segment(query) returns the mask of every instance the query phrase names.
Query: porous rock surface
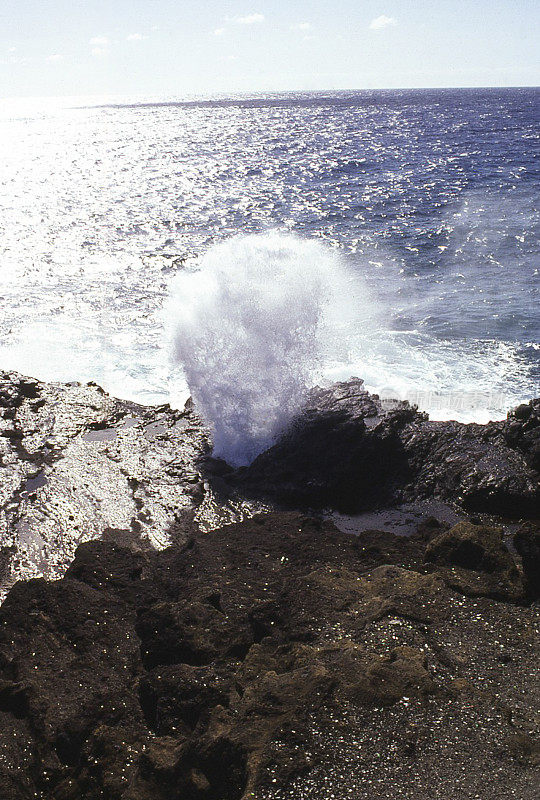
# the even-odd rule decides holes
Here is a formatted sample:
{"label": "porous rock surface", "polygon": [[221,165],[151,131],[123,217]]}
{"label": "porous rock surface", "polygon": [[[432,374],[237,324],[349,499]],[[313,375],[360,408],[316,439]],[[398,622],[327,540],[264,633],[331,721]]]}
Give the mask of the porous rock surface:
{"label": "porous rock surface", "polygon": [[[3,586],[11,589],[0,609],[0,798],[56,800],[332,800],[536,798],[539,775],[539,572],[538,479],[539,401],[518,407],[506,421],[483,426],[432,422],[405,403],[386,408],[356,380],[313,391],[308,407],[293,429],[248,468],[236,470],[210,456],[210,437],[189,402],[183,411],[145,407],[111,398],[96,386],[46,384],[4,372],[0,382],[0,514]],[[457,524],[424,515],[412,524],[410,537],[359,527],[356,536],[340,531],[318,511],[352,513],[432,498],[458,509]]]}
{"label": "porous rock surface", "polygon": [[487,531],[489,543],[474,563],[477,586],[457,588],[446,570],[456,562],[452,542],[476,541],[480,527],[467,523],[452,533],[432,520],[410,538],[368,531],[361,537],[341,533],[330,523],[291,512],[261,515],[161,551],[138,551],[99,541],[81,545],[65,577],[53,583],[40,579],[17,583],[0,609],[0,796],[8,800],[41,797],[121,800],[280,798],[471,798],[493,796],[526,800],[536,797],[539,759],[538,609],[491,599],[491,577],[495,571],[513,599],[516,585],[497,531]]}

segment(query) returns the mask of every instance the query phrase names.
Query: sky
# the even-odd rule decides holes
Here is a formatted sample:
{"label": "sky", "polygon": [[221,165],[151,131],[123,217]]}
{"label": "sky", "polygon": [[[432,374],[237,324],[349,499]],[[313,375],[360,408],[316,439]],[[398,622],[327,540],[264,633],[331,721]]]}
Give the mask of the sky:
{"label": "sky", "polygon": [[531,86],[539,84],[540,3],[535,0],[311,0],[61,0],[0,0],[0,98],[96,95],[118,95],[163,97],[238,92],[462,86]]}

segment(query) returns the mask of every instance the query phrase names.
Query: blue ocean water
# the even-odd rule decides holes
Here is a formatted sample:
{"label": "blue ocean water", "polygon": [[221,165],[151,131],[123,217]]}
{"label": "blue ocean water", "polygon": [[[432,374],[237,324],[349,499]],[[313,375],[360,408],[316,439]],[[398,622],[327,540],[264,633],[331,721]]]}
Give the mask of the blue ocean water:
{"label": "blue ocean water", "polygon": [[338,250],[369,287],[364,312],[377,322],[366,331],[350,327],[347,357],[326,365],[326,379],[356,374],[384,396],[408,397],[437,417],[476,420],[501,417],[511,405],[539,394],[540,387],[538,114],[540,89],[503,89],[375,91],[133,101],[5,102],[0,106],[0,140],[5,158],[0,179],[0,365],[50,380],[97,380],[113,393],[145,402],[175,401],[185,389],[180,373],[172,374],[164,351],[161,309],[170,278],[180,269],[196,269],[197,258],[215,243],[240,233],[288,232],[321,240]]}

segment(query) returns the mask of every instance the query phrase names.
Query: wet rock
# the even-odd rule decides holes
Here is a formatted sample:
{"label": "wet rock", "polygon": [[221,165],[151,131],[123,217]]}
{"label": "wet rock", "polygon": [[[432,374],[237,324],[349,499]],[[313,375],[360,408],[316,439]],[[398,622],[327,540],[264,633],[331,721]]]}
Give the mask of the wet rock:
{"label": "wet rock", "polygon": [[[313,391],[309,406],[291,431],[246,469],[236,470],[209,456],[209,438],[191,403],[180,413],[166,407],[146,408],[110,398],[96,386],[45,384],[5,372],[0,383],[0,530],[6,587],[19,576],[50,575],[14,585],[0,609],[0,796],[6,800],[30,798],[140,800],[268,800],[304,797],[372,797],[374,790],[392,799],[482,795],[488,773],[499,798],[533,800],[540,699],[533,677],[538,667],[538,607],[524,604],[524,583],[495,523],[485,523],[485,512],[535,518],[538,500],[538,400],[519,408],[506,421],[485,426],[432,422],[405,403],[386,408],[356,380]],[[377,516],[357,517],[352,536],[312,511],[316,507],[354,512],[398,502],[408,536],[375,529]],[[530,600],[538,595],[538,536],[532,521],[515,534]],[[303,509],[271,514],[276,503]],[[478,519],[453,524],[471,511]]]}
{"label": "wet rock", "polygon": [[530,466],[538,472],[540,471],[540,399],[535,399],[526,404],[522,404],[509,414],[507,423],[503,427],[503,434],[506,440],[511,446],[520,450]]}
{"label": "wet rock", "polygon": [[468,511],[519,517],[534,517],[540,504],[539,476],[536,455],[540,432],[537,401],[532,401],[527,419],[509,417],[508,421],[484,426],[451,422],[432,422],[406,403],[397,404],[390,410],[384,410],[377,397],[366,394],[361,380],[354,379],[349,382],[314,391],[304,413],[292,429],[248,467],[227,478],[244,492],[257,496],[267,496],[289,506],[307,505],[332,508],[347,513],[358,513],[372,508],[429,498],[436,498],[459,503]]}
{"label": "wet rock", "polygon": [[0,544],[2,549],[0,597],[18,577],[61,577],[80,542],[103,536],[137,548],[165,547],[170,543],[173,524],[177,543],[186,540],[195,529],[209,530],[277,506],[339,510],[349,514],[392,505],[436,500],[459,505],[467,511],[534,519],[540,499],[536,456],[539,432],[539,402],[533,401],[509,416],[507,421],[483,426],[431,421],[405,402],[383,408],[378,398],[368,393],[359,379],[312,391],[306,409],[289,432],[249,467],[233,471],[225,462],[210,457],[210,439],[191,402],[180,413],[166,406],[145,407],[112,398],[94,384],[46,384],[12,373],[0,373]]}
{"label": "wet rock", "polygon": [[[211,528],[243,516],[250,504],[234,505],[226,500],[222,503],[206,490],[199,462],[209,451],[209,434],[192,408],[176,412],[167,406],[145,407],[110,397],[97,385],[42,383],[10,372],[0,374],[0,561],[0,599],[16,579],[23,577],[60,577],[69,565],[80,542],[104,536],[140,549],[165,547],[171,543],[169,532],[174,522],[176,541],[186,541],[193,528]],[[187,523],[181,531],[180,521]]]}
{"label": "wet rock", "polygon": [[267,495],[286,505],[297,506],[329,507],[352,513],[358,510],[391,503],[394,498],[396,487],[409,481],[410,477],[407,461],[396,429],[407,419],[415,416],[414,410],[405,405],[387,416],[383,413],[379,403],[365,391],[361,380],[345,384],[336,384],[331,390],[314,390],[306,410],[293,427],[271,448],[257,457],[251,465],[237,473],[236,479],[242,491]]}

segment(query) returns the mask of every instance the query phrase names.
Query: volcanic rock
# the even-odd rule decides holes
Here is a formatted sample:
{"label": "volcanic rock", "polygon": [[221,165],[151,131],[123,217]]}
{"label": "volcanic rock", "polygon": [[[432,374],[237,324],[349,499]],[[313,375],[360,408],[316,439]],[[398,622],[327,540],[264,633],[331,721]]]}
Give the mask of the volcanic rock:
{"label": "volcanic rock", "polygon": [[190,405],[184,411],[174,411],[167,406],[147,407],[112,398],[96,385],[44,383],[12,373],[0,373],[0,598],[18,577],[60,577],[72,561],[78,544],[100,536],[136,549],[169,545],[171,525],[175,522],[175,535],[183,542],[193,529],[209,529],[243,517],[250,509],[249,502],[217,502],[205,480],[199,460],[210,451],[209,435]]}
{"label": "volcanic rock", "polygon": [[522,561],[528,595],[533,599],[540,598],[540,526],[538,523],[530,522],[522,525],[515,534],[513,539],[514,545],[521,557]]}
{"label": "volcanic rock", "polygon": [[[386,407],[357,380],[313,391],[304,413],[281,439],[247,468],[236,470],[211,456],[211,438],[190,402],[182,412],[164,406],[149,408],[111,398],[93,384],[47,384],[5,372],[0,379],[0,571],[6,599],[0,609],[0,798],[10,800],[40,797],[47,800],[297,800],[388,797],[421,800],[484,796],[488,774],[490,795],[506,800],[535,798],[539,746],[538,611],[538,480],[539,401],[521,405],[504,421],[483,426],[431,421],[405,402]],[[407,519],[404,536],[362,524],[362,513],[372,508]],[[337,529],[327,517],[353,530],[355,536]]]}
{"label": "volcanic rock", "polygon": [[305,412],[291,429],[271,448],[260,455],[249,467],[241,469],[230,479],[250,495],[268,497],[288,506],[327,507],[350,513],[421,498],[435,498],[458,503],[466,510],[522,518],[537,518],[540,508],[540,478],[537,468],[537,447],[540,430],[539,402],[532,402],[527,418],[512,416],[505,422],[482,425],[453,422],[433,422],[406,403],[398,403],[386,411],[377,397],[366,392],[360,379],[314,391]]}
{"label": "volcanic rock", "polygon": [[434,537],[426,547],[425,555],[426,561],[433,562],[441,566],[444,577],[451,586],[470,595],[483,595],[500,599],[519,600],[523,595],[523,583],[513,558],[503,542],[503,529],[462,522]]}
{"label": "volcanic rock", "polygon": [[[358,537],[342,533],[330,523],[294,513],[264,515],[205,534],[196,532],[185,544],[158,551],[124,548],[112,542],[95,541],[80,545],[66,576],[55,582],[36,579],[14,585],[0,610],[0,796],[6,800],[37,797],[126,800],[192,799],[231,800],[325,797],[330,785],[334,798],[372,797],[375,775],[379,794],[398,800],[410,789],[419,800],[445,797],[459,789],[466,798],[482,793],[489,773],[491,790],[502,798],[535,798],[535,734],[539,729],[538,686],[532,680],[538,660],[538,609],[465,594],[448,586],[446,564],[462,557],[461,543],[479,538],[479,532],[448,531],[432,526],[409,538],[367,531]],[[476,572],[503,573],[508,559],[493,531],[473,562]]]}
{"label": "volcanic rock", "polygon": [[261,511],[282,507],[335,510],[350,514],[434,498],[469,512],[494,514],[526,520],[538,518],[539,496],[536,455],[538,442],[540,404],[534,400],[520,407],[505,421],[484,426],[432,421],[404,402],[383,407],[378,397],[368,393],[359,379],[312,391],[304,413],[274,447],[259,456],[251,466],[237,470],[211,455],[211,438],[190,401],[181,412],[165,406],[147,407],[111,398],[96,385],[44,383],[12,373],[0,373],[0,597],[18,578],[63,576],[81,542],[100,537],[134,549],[163,548],[171,543],[171,530],[180,543],[198,530],[210,530]]}

